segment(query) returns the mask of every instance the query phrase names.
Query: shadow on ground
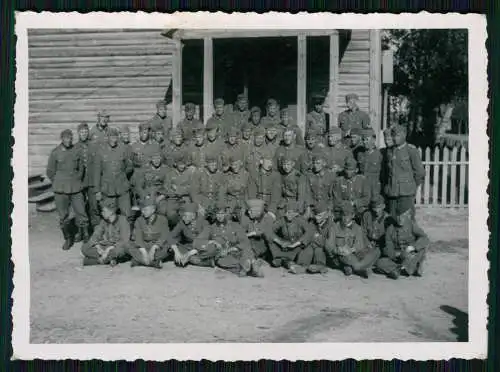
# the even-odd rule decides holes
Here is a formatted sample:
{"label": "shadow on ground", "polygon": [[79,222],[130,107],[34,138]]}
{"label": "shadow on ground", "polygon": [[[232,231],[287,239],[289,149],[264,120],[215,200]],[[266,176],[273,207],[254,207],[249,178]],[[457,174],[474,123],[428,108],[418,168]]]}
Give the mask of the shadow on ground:
{"label": "shadow on ground", "polygon": [[456,335],[457,342],[468,342],[469,337],[468,336],[468,324],[469,322],[468,317],[468,313],[462,311],[454,307],[446,305],[443,305],[439,308],[446,313],[454,317],[453,322],[453,327],[449,330]]}

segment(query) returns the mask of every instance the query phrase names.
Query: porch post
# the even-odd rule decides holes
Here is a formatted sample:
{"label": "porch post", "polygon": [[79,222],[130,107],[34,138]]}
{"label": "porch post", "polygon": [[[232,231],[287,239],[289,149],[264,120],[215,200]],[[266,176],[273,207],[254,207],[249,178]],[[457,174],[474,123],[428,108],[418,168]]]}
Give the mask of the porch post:
{"label": "porch post", "polygon": [[212,116],[213,100],[213,77],[214,73],[213,68],[213,39],[210,37],[204,37],[203,76],[203,122],[206,126],[208,119]]}
{"label": "porch post", "polygon": [[307,106],[306,75],[307,77],[307,40],[305,34],[299,34],[297,40],[298,61],[297,62],[297,123],[304,133],[305,131],[305,125]]}
{"label": "porch post", "polygon": [[173,126],[176,127],[181,119],[182,95],[182,42],[178,39],[174,39],[175,46],[173,54],[172,69],[172,110]]}
{"label": "porch post", "polygon": [[370,32],[370,56],[369,85],[369,90],[370,94],[369,101],[369,110],[371,125],[378,137],[380,137],[381,125],[380,121],[381,117],[382,102],[381,97],[382,80],[381,45],[381,39],[380,30],[372,29]]}
{"label": "porch post", "polygon": [[329,76],[329,84],[328,101],[330,117],[330,126],[338,126],[337,120],[338,98],[339,65],[339,35],[338,30],[334,30],[330,36],[330,45]]}

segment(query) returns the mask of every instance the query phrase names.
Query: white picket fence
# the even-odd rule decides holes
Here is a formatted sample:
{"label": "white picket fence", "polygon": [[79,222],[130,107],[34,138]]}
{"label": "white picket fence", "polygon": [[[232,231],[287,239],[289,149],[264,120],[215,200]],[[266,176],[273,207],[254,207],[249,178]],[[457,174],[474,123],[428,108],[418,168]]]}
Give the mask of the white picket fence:
{"label": "white picket fence", "polygon": [[468,150],[464,147],[456,147],[451,150],[446,147],[442,148],[436,147],[433,151],[429,148],[419,150],[425,170],[425,181],[418,189],[416,197],[416,205],[422,206],[437,207],[464,208],[468,207]]}

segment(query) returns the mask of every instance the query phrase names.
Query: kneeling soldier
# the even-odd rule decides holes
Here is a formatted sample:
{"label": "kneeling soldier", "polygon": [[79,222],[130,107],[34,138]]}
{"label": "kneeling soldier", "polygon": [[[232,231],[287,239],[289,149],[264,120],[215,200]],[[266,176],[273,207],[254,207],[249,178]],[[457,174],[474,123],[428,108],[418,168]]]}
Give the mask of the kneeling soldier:
{"label": "kneeling soldier", "polygon": [[354,221],[354,208],[350,202],[344,202],[342,205],[342,217],[340,221],[335,224],[326,246],[327,246],[329,256],[335,261],[335,263],[342,267],[345,275],[350,275],[354,272],[368,278],[370,275],[374,264],[380,256],[380,252],[369,245],[361,227]]}
{"label": "kneeling soldier", "polygon": [[286,203],[286,211],[284,216],[276,220],[273,225],[271,235],[269,239],[270,243],[270,248],[272,256],[272,266],[277,267],[283,266],[288,269],[292,268],[294,260],[304,246],[308,246],[311,233],[311,228],[307,221],[299,214],[300,206],[298,202],[291,200]]}
{"label": "kneeling soldier", "polygon": [[265,211],[265,201],[258,199],[251,199],[247,201],[247,211],[245,215],[243,215],[241,223],[242,227],[245,231],[249,240],[253,251],[256,257],[259,258],[265,257],[268,250],[268,239],[270,235],[270,230],[274,222],[273,217]]}
{"label": "kneeling soldier", "polygon": [[412,275],[423,276],[423,265],[426,255],[427,249],[430,243],[428,238],[424,231],[418,226],[413,217],[413,211],[410,204],[401,205],[396,219],[396,223],[389,226],[386,231],[385,238],[385,245],[382,256],[377,263],[377,269],[391,278],[397,279],[401,273],[411,276]]}
{"label": "kneeling soldier", "polygon": [[195,241],[195,252],[206,258],[213,257],[217,266],[242,276],[248,275],[262,277],[263,275],[260,264],[260,261],[256,260],[245,232],[240,225],[230,220],[229,215],[229,211],[225,204],[219,203],[215,208],[215,222],[211,225],[207,225]]}
{"label": "kneeling soldier", "polygon": [[156,213],[156,202],[153,197],[147,196],[141,202],[141,215],[135,222],[133,234],[134,238],[128,245],[128,253],[132,256],[131,267],[139,265],[150,266],[157,268],[162,268],[162,262],[168,255],[167,240],[169,235],[168,220],[163,216]]}
{"label": "kneeling soldier", "polygon": [[114,266],[117,264],[118,260],[126,256],[127,246],[130,236],[130,226],[125,216],[116,213],[117,206],[114,202],[107,200],[102,203],[101,208],[102,219],[95,229],[89,241],[83,244],[81,250],[84,256],[83,261],[83,266],[92,265],[107,264]]}

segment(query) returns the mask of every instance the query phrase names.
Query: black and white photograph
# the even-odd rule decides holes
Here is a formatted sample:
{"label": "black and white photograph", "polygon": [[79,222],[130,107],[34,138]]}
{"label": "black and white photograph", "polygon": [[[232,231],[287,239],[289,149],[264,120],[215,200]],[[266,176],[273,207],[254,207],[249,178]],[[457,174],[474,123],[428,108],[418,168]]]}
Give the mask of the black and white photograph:
{"label": "black and white photograph", "polygon": [[14,357],[125,359],[213,358],[220,359],[291,359],[479,357],[486,355],[488,201],[486,30],[484,18],[476,15],[349,15],[153,14],[85,14],[18,13],[16,24],[18,41],[13,165]]}

